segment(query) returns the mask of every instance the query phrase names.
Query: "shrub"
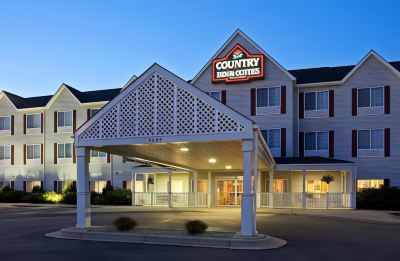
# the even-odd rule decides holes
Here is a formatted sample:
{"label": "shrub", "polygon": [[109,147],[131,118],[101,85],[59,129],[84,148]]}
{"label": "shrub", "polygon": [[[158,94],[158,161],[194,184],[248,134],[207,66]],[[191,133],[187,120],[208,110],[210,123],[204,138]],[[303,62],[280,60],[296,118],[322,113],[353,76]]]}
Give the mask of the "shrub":
{"label": "shrub", "polygon": [[208,226],[206,223],[200,220],[193,220],[185,223],[185,227],[188,234],[192,235],[201,234],[205,232],[207,230]]}
{"label": "shrub", "polygon": [[0,189],[0,193],[3,192],[12,192],[15,190],[13,188],[8,185]]}
{"label": "shrub", "polygon": [[43,197],[43,194],[41,193],[25,193],[25,194],[22,199],[22,202],[29,203],[46,203],[46,202]]}
{"label": "shrub", "polygon": [[50,192],[45,192],[42,196],[44,201],[50,203],[59,203],[63,199],[63,195],[52,191]]}
{"label": "shrub", "polygon": [[137,222],[133,219],[129,217],[125,216],[117,218],[113,221],[113,225],[115,226],[117,230],[121,232],[126,231],[132,230],[137,226]]}
{"label": "shrub", "polygon": [[41,187],[42,186],[35,186],[33,187],[31,192],[34,193],[42,193],[43,191]]}
{"label": "shrub", "polygon": [[62,193],[64,194],[69,193],[76,193],[77,191],[75,183],[71,182],[72,183],[67,184],[64,188]]}
{"label": "shrub", "polygon": [[114,187],[110,184],[112,183],[108,182],[107,183],[105,188],[103,188],[102,193],[103,195],[109,192],[114,190]]}
{"label": "shrub", "polygon": [[357,208],[362,209],[388,210],[400,210],[400,188],[391,187],[385,188],[386,187],[378,189],[364,189],[360,192],[357,193]]}
{"label": "shrub", "polygon": [[0,202],[7,203],[14,203],[23,202],[23,199],[27,193],[26,192],[18,191],[4,191],[0,192]]}
{"label": "shrub", "polygon": [[60,203],[67,204],[73,204],[71,205],[77,204],[77,197],[76,192],[66,192],[68,193],[64,193],[62,194],[62,198],[60,202]]}

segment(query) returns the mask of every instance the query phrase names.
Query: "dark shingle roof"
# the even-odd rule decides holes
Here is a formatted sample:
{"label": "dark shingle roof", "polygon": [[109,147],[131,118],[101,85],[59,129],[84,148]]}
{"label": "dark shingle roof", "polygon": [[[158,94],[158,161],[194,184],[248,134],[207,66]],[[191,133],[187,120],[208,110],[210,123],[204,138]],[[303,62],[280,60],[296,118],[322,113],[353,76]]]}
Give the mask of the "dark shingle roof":
{"label": "dark shingle roof", "polygon": [[274,159],[277,165],[278,164],[327,164],[333,164],[350,163],[354,163],[352,162],[343,160],[327,158],[319,157],[303,157],[305,158],[297,157],[276,157]]}
{"label": "dark shingle roof", "polygon": [[97,102],[104,101],[108,101],[112,100],[115,96],[119,94],[122,89],[123,88],[119,88],[100,90],[82,92],[72,87],[65,84],[64,84],[73,94],[81,103]]}
{"label": "dark shingle roof", "polygon": [[[64,84],[78,100],[82,103],[98,102],[109,101],[119,94],[122,89],[120,88],[100,90],[82,92],[70,86]],[[42,107],[46,106],[53,96],[53,95],[42,96],[32,97],[25,98],[6,91],[3,91],[14,105],[15,105],[17,109],[21,109]]]}
{"label": "dark shingle roof", "polygon": [[15,106],[18,109],[32,108],[39,107],[44,107],[52,97],[52,95],[42,96],[32,97],[28,98],[24,98],[14,94],[4,91],[4,92],[11,101]]}
{"label": "dark shingle roof", "polygon": [[[296,84],[315,83],[324,82],[341,81],[356,65],[347,65],[349,66],[328,67],[310,68],[306,69],[288,70],[296,79]],[[394,68],[400,71],[400,61],[396,61],[394,62],[389,62]]]}

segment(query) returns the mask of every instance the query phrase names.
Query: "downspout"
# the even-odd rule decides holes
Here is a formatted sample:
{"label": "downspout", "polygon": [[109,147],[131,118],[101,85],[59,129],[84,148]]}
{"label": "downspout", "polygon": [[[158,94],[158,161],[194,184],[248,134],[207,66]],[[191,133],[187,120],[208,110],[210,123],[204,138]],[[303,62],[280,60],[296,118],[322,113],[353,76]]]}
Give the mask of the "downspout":
{"label": "downspout", "polygon": [[43,128],[43,136],[42,134],[43,140],[43,153],[42,151],[43,157],[43,164],[42,168],[43,174],[43,186],[42,190],[44,191],[45,183],[45,173],[46,167],[45,169],[46,163],[46,159],[45,155],[46,151],[45,136],[46,132],[45,117],[45,112],[42,108],[43,118],[44,119],[40,119],[44,122],[42,122]]}

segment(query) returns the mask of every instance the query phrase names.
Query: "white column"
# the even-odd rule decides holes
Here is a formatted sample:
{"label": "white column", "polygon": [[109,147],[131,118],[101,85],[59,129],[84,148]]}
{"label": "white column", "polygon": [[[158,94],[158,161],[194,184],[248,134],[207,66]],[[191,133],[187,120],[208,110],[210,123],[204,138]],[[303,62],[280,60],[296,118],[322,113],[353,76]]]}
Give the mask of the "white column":
{"label": "white column", "polygon": [[269,197],[269,206],[270,208],[274,208],[274,202],[273,185],[274,171],[269,171],[269,194],[270,192]]}
{"label": "white column", "polygon": [[257,235],[256,224],[256,217],[257,205],[258,199],[257,201],[258,191],[258,132],[254,130],[253,141],[254,145],[253,154],[253,194],[254,192],[253,201],[254,220],[253,223],[253,233]]}
{"label": "white column", "polygon": [[172,207],[172,188],[171,190],[172,186],[172,171],[170,168],[168,171],[168,206],[171,207]]}
{"label": "white column", "polygon": [[135,201],[136,197],[136,174],[133,170],[132,172],[131,184],[132,200],[132,206],[136,206],[136,199]]}
{"label": "white column", "polygon": [[262,190],[261,171],[258,171],[258,178],[256,182],[257,182],[258,193],[256,207],[259,208],[261,207],[261,193],[263,192]]}
{"label": "white column", "polygon": [[208,184],[207,193],[208,191],[207,199],[207,203],[209,209],[211,206],[211,195],[212,183],[211,172],[208,172],[208,181],[207,186]]}
{"label": "white column", "polygon": [[193,195],[188,197],[189,199],[191,198],[194,200],[189,200],[189,206],[190,208],[190,204],[194,204],[192,205],[197,206],[197,199],[198,183],[198,173],[199,172],[195,171],[193,173]]}
{"label": "white column", "polygon": [[90,194],[89,181],[90,177],[89,172],[89,150],[85,147],[77,147],[77,221],[76,228],[86,228],[91,226],[91,219],[90,198]]}
{"label": "white column", "polygon": [[306,174],[307,174],[306,170],[302,170],[302,208],[305,209],[306,209]]}
{"label": "white column", "polygon": [[254,235],[255,228],[254,219],[255,214],[254,205],[254,195],[251,191],[251,172],[252,164],[251,160],[252,152],[252,140],[242,140],[243,162],[243,182],[244,190],[242,195],[241,214],[241,236],[250,236]]}
{"label": "white column", "polygon": [[356,170],[355,166],[353,169],[348,172],[347,182],[348,188],[348,193],[350,193],[350,208],[356,208],[356,195],[355,190]]}

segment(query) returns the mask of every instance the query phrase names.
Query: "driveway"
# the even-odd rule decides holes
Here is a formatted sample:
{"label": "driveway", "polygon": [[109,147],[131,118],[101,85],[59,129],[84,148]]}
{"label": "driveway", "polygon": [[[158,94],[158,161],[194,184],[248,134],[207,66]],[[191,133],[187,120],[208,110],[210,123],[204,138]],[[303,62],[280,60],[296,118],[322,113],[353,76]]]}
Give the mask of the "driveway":
{"label": "driveway", "polygon": [[[249,251],[166,246],[122,243],[112,243],[53,239],[44,237],[45,233],[55,231],[63,227],[74,226],[75,222],[75,209],[71,207],[58,206],[6,205],[0,205],[0,238],[1,260],[108,260],[241,260],[376,260],[400,260],[399,250],[400,246],[400,225],[369,222],[301,215],[296,215],[276,213],[259,213],[257,219],[259,232],[264,233],[287,240],[289,244],[283,248],[265,251]],[[137,208],[133,210],[129,207],[95,207],[93,212],[93,225],[109,225],[116,216],[127,215],[136,219],[141,227],[181,228],[184,221],[191,219],[200,219],[206,221],[210,226],[210,230],[219,230],[238,231],[240,222],[240,209],[231,208],[221,209],[165,209]]]}

